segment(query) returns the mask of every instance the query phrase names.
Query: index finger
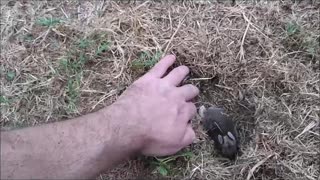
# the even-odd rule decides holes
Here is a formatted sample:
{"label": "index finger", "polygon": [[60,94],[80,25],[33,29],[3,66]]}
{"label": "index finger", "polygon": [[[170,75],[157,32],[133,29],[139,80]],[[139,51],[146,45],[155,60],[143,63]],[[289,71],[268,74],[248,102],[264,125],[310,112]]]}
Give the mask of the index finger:
{"label": "index finger", "polygon": [[147,74],[149,74],[156,77],[160,78],[163,77],[163,76],[171,65],[175,62],[176,58],[174,55],[167,55],[158,62]]}

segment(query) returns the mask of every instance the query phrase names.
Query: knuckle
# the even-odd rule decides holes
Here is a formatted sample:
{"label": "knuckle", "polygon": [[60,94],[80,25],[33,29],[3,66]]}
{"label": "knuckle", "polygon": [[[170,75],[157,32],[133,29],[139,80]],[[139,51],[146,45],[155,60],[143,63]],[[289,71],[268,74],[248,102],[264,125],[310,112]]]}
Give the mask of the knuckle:
{"label": "knuckle", "polygon": [[187,134],[187,138],[185,143],[188,145],[190,144],[195,140],[196,136],[194,130],[190,127],[188,127]]}
{"label": "knuckle", "polygon": [[188,103],[188,109],[191,114],[196,114],[197,110],[195,105],[192,103]]}
{"label": "knuckle", "polygon": [[184,66],[180,66],[176,68],[177,73],[181,74],[185,74],[189,73],[189,68],[188,67],[183,65]]}
{"label": "knuckle", "polygon": [[192,142],[196,139],[196,135],[193,129],[192,130],[191,134],[193,134],[191,136]]}
{"label": "knuckle", "polygon": [[194,91],[196,95],[197,94],[199,93],[199,89],[195,86],[191,84],[188,84],[189,88],[192,89],[193,93]]}
{"label": "knuckle", "polygon": [[195,86],[191,84],[188,84],[184,85],[184,86],[188,92],[189,93],[191,93],[195,95],[199,94],[199,89]]}

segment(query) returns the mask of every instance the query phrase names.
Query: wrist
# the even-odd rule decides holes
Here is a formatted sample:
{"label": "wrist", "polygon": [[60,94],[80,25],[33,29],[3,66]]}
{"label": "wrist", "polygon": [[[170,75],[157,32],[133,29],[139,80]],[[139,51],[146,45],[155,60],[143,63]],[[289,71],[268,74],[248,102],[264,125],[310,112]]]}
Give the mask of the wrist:
{"label": "wrist", "polygon": [[[102,123],[107,125],[108,128],[106,132],[106,137],[109,137],[112,142],[108,142],[111,144],[125,150],[132,155],[140,154],[144,144],[145,134],[145,129],[139,123],[139,119],[137,115],[136,107],[129,107],[128,103],[117,102],[97,112],[100,114]],[[100,125],[102,128],[104,127]]]}

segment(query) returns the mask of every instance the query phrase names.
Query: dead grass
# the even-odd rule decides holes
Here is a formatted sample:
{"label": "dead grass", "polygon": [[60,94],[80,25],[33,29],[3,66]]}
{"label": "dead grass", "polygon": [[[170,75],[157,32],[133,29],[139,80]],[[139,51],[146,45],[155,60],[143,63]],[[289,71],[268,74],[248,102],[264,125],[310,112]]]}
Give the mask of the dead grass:
{"label": "dead grass", "polygon": [[[200,140],[187,149],[195,154],[189,161],[175,164],[179,171],[167,178],[228,179],[320,179],[320,127],[319,123],[320,105],[320,17],[320,3],[315,1],[306,1],[299,3],[274,1],[268,2],[238,2],[234,7],[229,3],[217,3],[210,1],[146,2],[69,1],[1,1],[1,126],[5,129],[33,125],[66,119],[90,112],[112,103],[124,89],[158,60],[160,54],[175,53],[178,60],[177,64],[185,64],[191,68],[190,82],[197,85],[201,90],[201,95],[196,101],[197,105],[212,104],[223,106],[234,118],[240,133],[243,154],[234,162],[228,162],[214,152],[212,143],[208,141],[201,128],[198,117],[194,119],[193,123]],[[101,175],[101,179],[131,178],[135,175],[142,177],[160,176],[151,173],[153,169],[146,165],[149,160],[138,159],[115,169],[110,173]]]}

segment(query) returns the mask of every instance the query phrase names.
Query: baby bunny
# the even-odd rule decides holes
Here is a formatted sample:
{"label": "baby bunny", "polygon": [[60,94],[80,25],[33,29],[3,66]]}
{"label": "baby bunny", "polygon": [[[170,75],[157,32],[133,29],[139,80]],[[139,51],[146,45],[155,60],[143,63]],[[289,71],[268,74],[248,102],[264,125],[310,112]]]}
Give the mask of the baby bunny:
{"label": "baby bunny", "polygon": [[233,121],[225,114],[223,109],[222,108],[210,107],[207,109],[203,106],[201,106],[199,110],[199,114],[201,117],[203,122],[203,126],[210,138],[214,140],[215,144],[215,147],[220,151],[223,156],[228,158],[231,159],[235,159],[236,155],[237,155],[240,148],[239,147],[239,141]]}

